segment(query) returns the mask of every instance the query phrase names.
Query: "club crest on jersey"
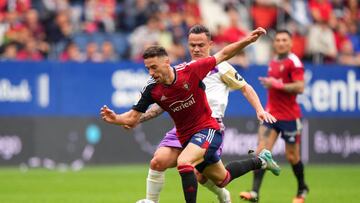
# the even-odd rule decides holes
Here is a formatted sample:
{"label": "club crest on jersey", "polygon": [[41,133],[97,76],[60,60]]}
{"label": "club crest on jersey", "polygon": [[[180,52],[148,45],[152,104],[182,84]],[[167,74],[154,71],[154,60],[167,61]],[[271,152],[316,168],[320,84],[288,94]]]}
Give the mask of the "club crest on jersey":
{"label": "club crest on jersey", "polygon": [[279,68],[279,69],[281,73],[284,69],[285,68],[283,64],[281,64]]}
{"label": "club crest on jersey", "polygon": [[160,99],[160,101],[163,101],[167,99],[168,98],[164,95],[162,95]]}
{"label": "club crest on jersey", "polygon": [[189,84],[185,82],[183,85],[183,87],[185,90],[189,90],[190,89],[190,85]]}

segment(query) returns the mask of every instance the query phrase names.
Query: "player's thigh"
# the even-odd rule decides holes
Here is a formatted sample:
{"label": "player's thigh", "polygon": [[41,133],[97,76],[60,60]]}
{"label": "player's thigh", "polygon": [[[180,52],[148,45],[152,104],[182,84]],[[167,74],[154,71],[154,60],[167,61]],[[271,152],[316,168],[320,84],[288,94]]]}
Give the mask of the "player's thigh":
{"label": "player's thigh", "polygon": [[151,161],[150,165],[152,169],[160,171],[166,170],[167,168],[171,168],[176,166],[177,164],[177,159],[181,152],[181,150],[180,148],[168,147],[159,147],[155,152],[152,160]]}
{"label": "player's thigh", "polygon": [[275,129],[271,128],[267,127],[269,126],[260,125],[258,132],[258,141],[257,154],[260,153],[261,150],[265,148],[271,151],[278,137],[278,133]]}
{"label": "player's thigh", "polygon": [[204,169],[203,174],[205,176],[209,179],[213,181],[214,183],[218,185],[222,183],[225,178],[227,174],[227,171],[221,160],[216,163],[209,165]]}
{"label": "player's thigh", "polygon": [[299,162],[300,160],[300,144],[298,143],[286,143],[285,148],[285,152],[287,160],[292,164],[295,164]]}
{"label": "player's thigh", "polygon": [[177,161],[178,166],[185,165],[190,165],[194,166],[203,161],[206,150],[205,148],[202,148],[195,144],[191,143],[189,143],[183,150],[180,154]]}

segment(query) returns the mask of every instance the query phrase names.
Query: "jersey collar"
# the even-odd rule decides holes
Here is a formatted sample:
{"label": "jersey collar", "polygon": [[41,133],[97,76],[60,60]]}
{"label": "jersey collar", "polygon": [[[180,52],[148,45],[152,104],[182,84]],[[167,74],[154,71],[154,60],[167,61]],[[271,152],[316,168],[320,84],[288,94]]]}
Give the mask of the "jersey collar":
{"label": "jersey collar", "polygon": [[174,79],[172,83],[168,85],[166,84],[162,84],[167,87],[168,87],[176,83],[177,79],[177,73],[174,67],[171,67],[174,73]]}

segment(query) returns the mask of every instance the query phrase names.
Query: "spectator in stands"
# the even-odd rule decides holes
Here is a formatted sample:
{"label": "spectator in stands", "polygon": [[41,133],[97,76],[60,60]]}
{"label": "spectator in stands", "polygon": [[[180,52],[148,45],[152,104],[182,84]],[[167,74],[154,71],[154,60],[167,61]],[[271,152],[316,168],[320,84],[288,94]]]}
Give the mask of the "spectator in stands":
{"label": "spectator in stands", "polygon": [[325,22],[321,22],[311,26],[309,31],[307,43],[307,53],[312,55],[313,57],[313,62],[316,63],[321,63],[327,61],[332,61],[336,58],[337,52],[334,34],[333,32]]}
{"label": "spectator in stands", "polygon": [[115,18],[116,0],[86,0],[85,5],[85,19],[87,23],[85,24],[88,26],[95,26],[96,30],[103,31],[110,33],[114,32],[115,30]]}
{"label": "spectator in stands", "polygon": [[320,23],[324,22],[327,23],[330,19],[332,14],[333,15],[333,9],[331,3],[327,0],[310,0],[309,3],[309,8],[311,15],[315,22],[316,23]]}
{"label": "spectator in stands", "polygon": [[337,26],[334,34],[335,38],[336,46],[338,52],[340,52],[341,49],[344,42],[349,40],[348,35],[348,28],[344,21],[339,20],[337,23]]}
{"label": "spectator in stands", "polygon": [[[5,52],[5,45],[10,42],[15,42],[18,47],[27,47],[28,40],[35,40],[35,50],[39,51],[43,58],[56,58],[64,60],[63,52],[67,52],[64,48],[68,41],[76,40],[75,36],[84,36],[81,48],[85,48],[86,42],[102,33],[91,36],[93,32],[105,31],[110,33],[110,39],[119,34],[126,37],[129,48],[127,55],[120,54],[127,59],[139,60],[144,47],[153,44],[160,44],[166,47],[173,61],[188,56],[182,47],[186,45],[186,38],[189,26],[195,23],[208,24],[214,34],[215,51],[218,44],[231,42],[246,34],[246,30],[253,26],[267,27],[270,34],[272,28],[288,28],[293,33],[293,50],[300,58],[311,59],[316,63],[340,61],[339,53],[342,59],[353,50],[353,55],[360,55],[360,34],[358,28],[360,24],[360,5],[358,0],[257,0],[253,1],[223,0],[219,1],[197,0],[187,0],[183,1],[175,0],[63,0],[41,0],[37,1],[27,0],[0,0],[0,44]],[[268,38],[264,38],[245,51],[248,56],[240,54],[232,63],[244,66],[250,62],[260,64],[266,62],[270,56],[271,44]],[[91,61],[116,60],[120,58],[116,55],[111,54],[115,49],[108,45],[103,45],[100,52],[104,52],[103,56],[98,52],[87,60]],[[80,53],[78,48],[69,46],[70,53]],[[85,60],[78,57],[74,54],[74,61]],[[13,46],[9,46],[9,53],[13,53]],[[351,46],[345,42],[350,39]],[[315,23],[310,23],[310,17]],[[17,52],[23,53],[25,49]],[[217,33],[215,27],[219,28]]]}
{"label": "spectator in stands", "polygon": [[4,47],[4,50],[0,58],[1,58],[1,62],[2,61],[16,60],[17,52],[18,51],[17,44],[13,42],[9,43]]}
{"label": "spectator in stands", "polygon": [[14,11],[10,11],[6,13],[6,24],[7,30],[6,28],[5,38],[9,41],[20,41],[19,39],[19,35],[22,34],[21,32],[24,28],[25,27],[23,23],[22,24],[21,19],[18,13]]}
{"label": "spectator in stands", "polygon": [[347,40],[348,41],[344,41],[341,47],[340,54],[339,52],[338,61],[336,61],[340,64],[354,66],[360,66],[360,54],[355,54],[351,41]]}
{"label": "spectator in stands", "polygon": [[184,4],[184,8],[183,15],[185,19],[185,21],[188,27],[190,27],[196,24],[201,24],[202,22],[201,16],[201,12],[198,4],[198,0],[186,0]]}
{"label": "spectator in stands", "polygon": [[68,13],[68,11],[63,11],[56,14],[54,22],[48,29],[48,34],[47,34],[49,42],[52,43],[57,43],[61,41],[69,40],[71,38],[72,32],[73,32]]}
{"label": "spectator in stands", "polygon": [[105,41],[104,43],[103,41],[101,48],[102,52],[101,53],[103,62],[104,61],[109,61],[114,62],[119,60],[119,57],[115,51],[113,46],[111,42],[109,41]]}
{"label": "spectator in stands", "polygon": [[253,21],[253,27],[262,27],[266,29],[275,28],[277,16],[277,9],[276,4],[279,2],[275,0],[256,0],[254,5],[251,8],[251,14]]}
{"label": "spectator in stands", "polygon": [[168,49],[168,53],[170,60],[174,62],[176,64],[178,62],[187,61],[186,56],[187,58],[185,46],[178,40],[174,39],[173,40],[172,46]]}
{"label": "spectator in stands", "polygon": [[292,47],[291,52],[293,53],[301,59],[305,56],[306,42],[306,36],[298,29],[302,29],[297,22],[297,21],[290,20],[287,24],[287,30],[289,30],[292,35]]}
{"label": "spectator in stands", "polygon": [[349,30],[348,35],[347,35],[349,39],[352,44],[352,46],[354,50],[355,54],[360,55],[360,35],[357,22],[355,21],[354,21],[349,24]]}
{"label": "spectator in stands", "polygon": [[46,12],[55,13],[56,13],[68,10],[70,6],[69,1],[70,0],[41,0],[41,4],[43,8],[44,8]]}
{"label": "spectator in stands", "polygon": [[35,40],[36,40],[36,44],[37,48],[43,55],[47,55],[47,52],[48,54],[50,48],[48,43],[45,41],[46,37],[46,34],[44,28],[40,22],[39,21],[38,16],[38,12],[34,9],[29,9],[24,15],[24,25],[29,32],[31,38]]}
{"label": "spectator in stands", "polygon": [[174,11],[176,12],[170,12],[168,13],[169,17],[169,23],[167,28],[171,33],[173,37],[173,38],[182,43],[184,43],[184,46],[187,42],[187,34],[188,28],[184,19],[182,15],[179,11]]}
{"label": "spectator in stands", "polygon": [[40,61],[44,59],[43,55],[41,53],[37,48],[37,45],[35,40],[31,38],[25,43],[25,47],[19,50],[16,57],[17,60],[26,61]]}
{"label": "spectator in stands", "polygon": [[61,53],[60,58],[59,56],[60,61],[64,62],[68,61],[77,62],[81,62],[85,61],[85,56],[80,52],[79,48],[75,43],[71,42],[66,46],[66,47],[63,53]]}
{"label": "spectator in stands", "polygon": [[280,5],[282,9],[286,12],[286,14],[290,16],[291,18],[290,22],[294,21],[295,22],[299,32],[303,33],[309,25],[310,25],[311,21],[308,8],[307,1],[299,0],[287,0],[285,4],[282,4]]}
{"label": "spectator in stands", "polygon": [[[225,27],[219,26],[219,29],[217,33],[214,37],[215,49],[219,49],[216,47],[223,47],[228,44],[235,42],[246,36],[248,34],[247,30],[243,29],[241,26],[240,21],[241,23],[240,17],[236,8],[230,5],[225,8],[229,21],[229,25]],[[235,65],[240,65],[240,66],[245,68],[247,67],[249,62],[245,53],[245,51],[242,51],[239,53],[231,59],[230,58],[229,62]]]}
{"label": "spectator in stands", "polygon": [[360,4],[358,0],[348,0],[348,5],[350,13],[351,18],[353,22],[357,22],[360,23],[359,21],[360,17]]}
{"label": "spectator in stands", "polygon": [[236,8],[231,6],[230,6],[226,8],[227,14],[229,21],[229,25],[223,28],[219,34],[218,32],[216,38],[221,38],[219,39],[221,40],[216,42],[219,43],[223,45],[235,42],[246,36],[248,32],[244,29],[242,28],[240,23],[241,21],[239,14]]}
{"label": "spectator in stands", "polygon": [[85,55],[86,61],[95,62],[99,62],[103,61],[102,56],[98,49],[98,44],[95,42],[89,42],[86,47],[86,57]]}
{"label": "spectator in stands", "polygon": [[32,5],[32,0],[17,0],[15,4],[15,8],[14,9],[19,13],[25,13],[29,10],[31,9]]}
{"label": "spectator in stands", "polygon": [[[124,16],[119,23],[123,25],[123,27],[127,29],[127,31],[132,31],[136,29],[138,27],[145,24],[151,16],[159,10],[162,5],[160,2],[156,3],[152,0],[153,1],[143,0],[125,0],[124,6],[125,8]],[[161,8],[164,9],[166,8]]]}
{"label": "spectator in stands", "polygon": [[161,21],[157,16],[153,16],[148,19],[148,22],[144,25],[138,27],[130,34],[129,38],[129,42],[131,46],[131,59],[132,59],[137,61],[142,60],[142,53],[145,47],[149,46],[150,45],[158,44],[160,35],[160,30],[159,28]]}
{"label": "spectator in stands", "polygon": [[31,33],[33,37],[39,40],[45,40],[46,36],[45,31],[42,25],[39,21],[38,17],[38,13],[37,10],[33,9],[31,9],[27,11],[25,15],[24,24]]}

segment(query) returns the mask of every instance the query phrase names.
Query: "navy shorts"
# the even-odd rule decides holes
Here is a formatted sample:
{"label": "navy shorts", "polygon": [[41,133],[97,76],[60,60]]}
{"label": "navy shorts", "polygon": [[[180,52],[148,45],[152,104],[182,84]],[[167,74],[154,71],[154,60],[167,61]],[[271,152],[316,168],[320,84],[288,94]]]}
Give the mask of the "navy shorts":
{"label": "navy shorts", "polygon": [[[203,162],[202,162],[195,166],[195,167],[200,173],[209,165],[216,163],[220,160],[220,153],[218,150],[222,144],[223,140],[223,136],[221,132],[219,130],[209,129],[204,129],[197,133],[192,136],[188,143],[192,143],[199,146],[200,147],[206,149]],[[186,143],[185,146],[187,145]]]}
{"label": "navy shorts", "polygon": [[288,121],[278,120],[278,121],[274,123],[270,123],[264,122],[262,125],[270,129],[274,129],[277,133],[281,133],[281,137],[283,138],[286,143],[291,144],[300,143],[300,136],[302,127],[301,120],[302,119],[297,119],[295,120]]}

